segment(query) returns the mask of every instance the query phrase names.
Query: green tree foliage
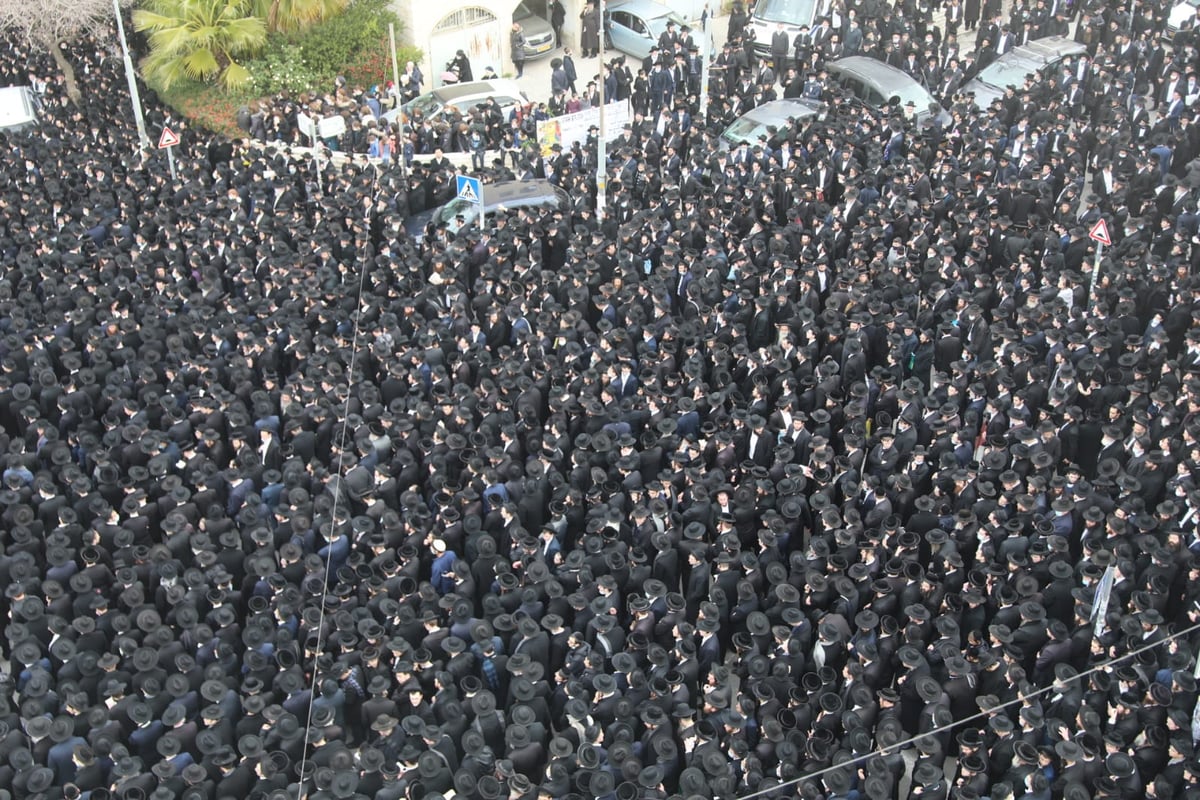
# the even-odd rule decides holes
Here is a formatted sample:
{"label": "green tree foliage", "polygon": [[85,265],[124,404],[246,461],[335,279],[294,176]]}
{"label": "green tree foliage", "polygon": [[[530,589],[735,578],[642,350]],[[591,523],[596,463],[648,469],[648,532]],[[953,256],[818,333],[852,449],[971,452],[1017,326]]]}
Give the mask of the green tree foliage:
{"label": "green tree foliage", "polygon": [[254,14],[265,21],[270,32],[294,34],[324,21],[335,17],[346,8],[351,0],[253,0]]}
{"label": "green tree foliage", "polygon": [[143,65],[144,74],[151,83],[166,88],[184,78],[209,82],[217,81],[228,90],[240,89],[249,83],[251,75],[242,62],[260,52],[268,37],[265,21],[254,15],[250,0],[148,0],[132,15],[136,30],[149,34],[150,53]]}
{"label": "green tree foliage", "polygon": [[387,9],[387,0],[358,0],[346,8],[345,12],[331,19],[304,37],[300,44],[305,64],[314,73],[320,75],[337,74],[366,48],[376,46],[387,33],[388,21],[395,21],[394,15]]}
{"label": "green tree foliage", "polygon": [[[284,90],[294,93],[332,86],[335,78],[341,74],[355,85],[381,82],[390,69],[389,52],[387,48],[387,24],[396,21],[385,0],[356,0],[342,13],[297,35],[270,34],[264,51],[247,67],[253,74],[252,89],[260,95],[275,94]],[[409,46],[400,48],[401,64],[407,59],[419,60],[420,52]]]}

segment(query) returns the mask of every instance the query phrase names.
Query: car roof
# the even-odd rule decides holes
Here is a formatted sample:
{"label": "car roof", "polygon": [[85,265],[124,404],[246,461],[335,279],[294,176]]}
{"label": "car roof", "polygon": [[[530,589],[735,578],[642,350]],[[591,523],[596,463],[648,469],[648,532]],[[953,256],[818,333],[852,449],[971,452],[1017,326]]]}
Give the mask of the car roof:
{"label": "car roof", "polygon": [[1037,73],[1047,65],[1060,60],[1068,56],[1086,53],[1086,47],[1069,38],[1058,36],[1051,36],[1031,41],[1015,48],[996,59],[992,64],[980,71],[980,75],[968,82],[964,87],[992,86],[1001,95],[1005,88],[985,80],[983,76],[994,79],[993,73],[996,69],[1014,67],[1025,70],[1029,74]]}
{"label": "car roof", "polygon": [[1069,38],[1060,36],[1052,36],[1034,40],[1015,48],[1000,58],[1007,59],[1011,56],[1015,59],[1029,60],[1043,65],[1069,56],[1083,53],[1087,50],[1086,46]]}
{"label": "car roof", "polygon": [[679,20],[679,15],[670,8],[653,0],[612,0],[605,5],[607,11],[622,10],[630,12],[644,19],[650,19],[668,16],[672,16]]}
{"label": "car roof", "polygon": [[785,98],[767,102],[747,112],[744,116],[757,121],[786,123],[789,117],[800,118],[806,118],[817,115],[820,111],[820,105],[805,98]]}
{"label": "car roof", "polygon": [[851,56],[826,64],[827,68],[853,75],[871,83],[885,86],[901,84],[907,85],[917,83],[911,76],[901,70],[886,63],[873,58],[862,56]]}
{"label": "car roof", "polygon": [[520,97],[520,86],[516,81],[504,79],[496,79],[447,85],[434,89],[432,93],[444,104],[453,104],[462,100],[475,97],[484,97],[494,94],[506,94],[515,97]]}
{"label": "car roof", "polygon": [[0,130],[26,125],[36,120],[37,112],[32,91],[28,86],[0,87]]}
{"label": "car roof", "polygon": [[560,189],[548,180],[539,179],[528,181],[506,181],[489,184],[485,184],[482,188],[485,205],[490,209],[506,204],[549,196],[560,196]]}

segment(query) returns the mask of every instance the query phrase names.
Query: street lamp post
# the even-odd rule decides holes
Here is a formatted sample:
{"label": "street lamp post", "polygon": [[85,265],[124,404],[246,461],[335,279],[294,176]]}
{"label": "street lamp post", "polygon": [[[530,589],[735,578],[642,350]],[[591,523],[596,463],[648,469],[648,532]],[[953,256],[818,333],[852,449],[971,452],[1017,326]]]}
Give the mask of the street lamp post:
{"label": "street lamp post", "polygon": [[407,121],[402,101],[402,94],[399,79],[398,59],[394,28],[394,23],[389,23],[389,34],[393,72],[393,82],[399,114],[397,118],[399,123],[398,156],[402,177],[407,179],[407,168],[405,151],[407,142],[405,130]]}
{"label": "street lamp post", "polygon": [[605,60],[605,0],[598,0],[599,16],[599,45],[598,49],[600,65],[599,82],[599,100],[600,104],[596,175],[597,192],[596,201],[596,213],[598,221],[604,218],[606,206],[607,162],[606,142],[607,138],[605,108],[607,100],[605,93],[605,76],[604,72]]}
{"label": "street lamp post", "polygon": [[147,134],[142,109],[140,95],[136,82],[136,77],[125,34],[119,0],[113,0],[116,21],[123,54],[124,67],[128,84],[139,141],[142,150],[148,150],[151,145],[150,140]]}

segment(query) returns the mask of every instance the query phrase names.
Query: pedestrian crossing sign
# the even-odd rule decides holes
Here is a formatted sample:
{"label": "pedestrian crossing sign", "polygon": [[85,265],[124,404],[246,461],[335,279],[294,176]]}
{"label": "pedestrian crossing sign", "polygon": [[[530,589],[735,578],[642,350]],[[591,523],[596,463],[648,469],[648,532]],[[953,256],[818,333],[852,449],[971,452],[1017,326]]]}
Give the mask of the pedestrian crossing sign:
{"label": "pedestrian crossing sign", "polygon": [[479,179],[460,175],[457,178],[457,197],[464,201],[477,204],[481,204],[481,188]]}

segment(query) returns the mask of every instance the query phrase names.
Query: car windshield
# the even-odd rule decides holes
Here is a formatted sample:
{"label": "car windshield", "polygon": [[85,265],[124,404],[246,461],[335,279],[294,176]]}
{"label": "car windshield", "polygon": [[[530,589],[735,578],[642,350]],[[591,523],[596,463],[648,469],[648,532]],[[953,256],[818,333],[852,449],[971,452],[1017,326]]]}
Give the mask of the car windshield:
{"label": "car windshield", "polygon": [[898,96],[902,105],[907,105],[910,101],[915,104],[918,111],[925,111],[933,100],[925,88],[918,83],[905,81],[898,87],[891,89],[884,101],[888,100],[893,96]]}
{"label": "car windshield", "polygon": [[434,222],[438,224],[447,222],[452,231],[458,228],[453,224],[456,216],[462,215],[468,223],[473,220],[477,212],[477,204],[456,197],[443,206],[435,215]]}
{"label": "car windshield", "polygon": [[997,88],[1003,89],[1009,85],[1020,86],[1024,83],[1026,75],[1037,73],[1037,66],[1030,62],[1018,59],[1008,60],[1001,59],[994,62],[980,72],[977,80]]}
{"label": "car windshield", "polygon": [[758,0],[753,9],[753,15],[758,19],[771,22],[781,22],[793,24],[810,24],[812,19],[815,4],[815,0]]}
{"label": "car windshield", "polygon": [[432,92],[415,98],[404,106],[405,114],[409,117],[429,118],[437,114],[442,108],[442,104]]}
{"label": "car windshield", "polygon": [[512,16],[515,21],[527,19],[534,16],[533,11],[522,1],[513,12]]}
{"label": "car windshield", "polygon": [[753,144],[758,141],[758,137],[767,133],[767,128],[770,123],[764,120],[753,118],[750,114],[735,121],[721,134],[721,138],[732,145],[736,145],[745,142]]}

